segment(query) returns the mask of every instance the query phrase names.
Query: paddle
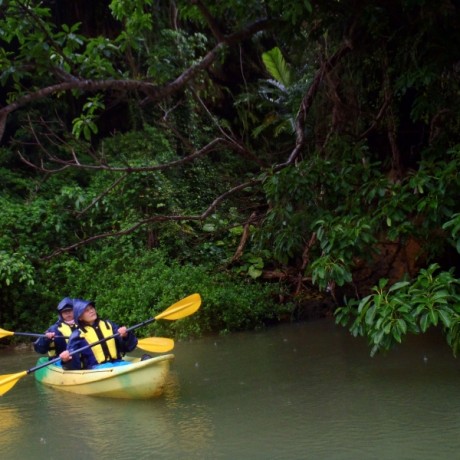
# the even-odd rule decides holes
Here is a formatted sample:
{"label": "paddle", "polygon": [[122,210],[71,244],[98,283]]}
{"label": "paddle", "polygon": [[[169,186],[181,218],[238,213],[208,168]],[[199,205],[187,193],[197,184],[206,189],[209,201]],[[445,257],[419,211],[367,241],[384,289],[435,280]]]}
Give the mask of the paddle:
{"label": "paddle", "polygon": [[[0,339],[6,337],[16,335],[14,336],[19,336],[38,337],[45,337],[45,334],[32,333],[24,332],[14,332],[5,330],[1,328],[0,329]],[[68,338],[70,337],[64,336],[61,338]]]}
{"label": "paddle", "polygon": [[[177,320],[188,316],[196,312],[199,308],[201,304],[201,298],[199,294],[193,294],[177,302],[161,313],[150,319],[144,321],[134,326],[127,328],[127,331],[131,331],[160,319],[171,320]],[[21,372],[15,374],[11,374],[0,376],[0,396],[3,396],[7,392],[22,378],[42,368],[60,361],[59,356],[42,364]],[[73,355],[113,338],[117,337],[119,334],[117,333],[78,349],[69,354]]]}
{"label": "paddle", "polygon": [[[161,353],[169,351],[174,348],[174,343],[173,339],[168,338],[154,337],[148,337],[150,338],[139,339],[137,347],[146,351],[157,353]],[[0,327],[0,339],[6,337],[15,335],[16,336],[43,337],[45,337],[45,334],[30,333],[24,332],[14,332],[5,330]],[[59,336],[57,337],[66,339],[70,337],[64,336]]]}
{"label": "paddle", "polygon": [[170,351],[174,348],[174,340],[169,338],[153,337],[147,337],[149,338],[139,339],[138,342],[137,347],[143,350],[155,353],[162,353]]}

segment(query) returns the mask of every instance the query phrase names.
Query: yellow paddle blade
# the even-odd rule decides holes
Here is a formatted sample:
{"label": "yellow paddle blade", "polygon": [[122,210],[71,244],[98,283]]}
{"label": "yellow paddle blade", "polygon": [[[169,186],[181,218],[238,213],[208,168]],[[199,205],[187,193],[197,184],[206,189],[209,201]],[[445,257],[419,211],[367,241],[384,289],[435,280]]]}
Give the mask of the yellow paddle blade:
{"label": "yellow paddle blade", "polygon": [[14,335],[14,332],[8,331],[1,328],[0,329],[0,338],[4,338],[5,337]]}
{"label": "yellow paddle blade", "polygon": [[201,304],[201,297],[197,292],[177,302],[161,313],[155,317],[156,320],[160,319],[173,320],[180,319],[188,316],[196,312],[199,308]]}
{"label": "yellow paddle blade", "polygon": [[22,378],[28,374],[28,372],[27,371],[23,371],[19,373],[0,376],[0,396],[2,396],[7,392]]}
{"label": "yellow paddle blade", "polygon": [[164,353],[169,351],[174,348],[174,340],[169,338],[153,337],[148,337],[150,338],[139,339],[137,347],[141,349],[147,351],[155,353]]}

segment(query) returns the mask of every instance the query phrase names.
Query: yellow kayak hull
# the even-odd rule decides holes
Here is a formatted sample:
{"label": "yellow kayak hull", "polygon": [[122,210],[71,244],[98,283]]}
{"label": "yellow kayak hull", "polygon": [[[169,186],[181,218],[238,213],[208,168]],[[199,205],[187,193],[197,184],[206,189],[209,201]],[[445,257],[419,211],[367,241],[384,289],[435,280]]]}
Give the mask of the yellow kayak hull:
{"label": "yellow kayak hull", "polygon": [[[142,361],[138,358],[125,357],[124,361],[130,361],[129,365],[120,366],[90,370],[77,370],[69,371],[53,364],[43,367],[35,372],[35,377],[38,382],[54,389],[77,394],[104,397],[130,399],[146,399],[161,396],[169,373],[170,362],[174,359],[174,354],[167,354]],[[37,365],[47,362],[47,358],[39,358]]]}

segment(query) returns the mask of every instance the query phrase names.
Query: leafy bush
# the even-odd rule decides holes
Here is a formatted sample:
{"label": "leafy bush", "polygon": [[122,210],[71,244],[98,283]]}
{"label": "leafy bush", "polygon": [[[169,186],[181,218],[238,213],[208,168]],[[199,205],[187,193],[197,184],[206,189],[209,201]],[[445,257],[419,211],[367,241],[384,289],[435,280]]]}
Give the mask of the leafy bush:
{"label": "leafy bush", "polygon": [[408,333],[425,333],[429,327],[441,326],[444,331],[448,342],[456,356],[460,347],[460,295],[458,291],[460,281],[453,276],[453,270],[436,272],[439,268],[439,264],[432,264],[426,269],[421,270],[417,278],[411,282],[407,281],[401,281],[387,288],[388,280],[381,279],[379,285],[373,288],[373,293],[360,300],[349,300],[344,307],[338,308],[335,313],[336,321],[344,327],[351,322],[350,331],[354,336],[364,336],[368,338],[371,346],[371,356],[380,350],[388,350],[397,343],[401,343],[404,336]]}
{"label": "leafy bush", "polygon": [[196,292],[202,296],[202,307],[195,315],[173,322],[161,321],[148,328],[139,331],[139,336],[146,335],[154,329],[159,333],[180,337],[197,336],[211,332],[221,332],[255,328],[264,324],[265,320],[276,319],[280,312],[277,303],[277,285],[267,285],[255,284],[226,272],[215,272],[215,268],[211,266],[186,264],[182,265],[168,259],[161,250],[147,251],[140,254],[123,253],[114,245],[89,255],[85,264],[69,261],[67,269],[68,275],[66,282],[68,289],[62,294],[94,300],[100,315],[111,319],[120,324],[133,325],[155,316],[166,308],[185,297]]}

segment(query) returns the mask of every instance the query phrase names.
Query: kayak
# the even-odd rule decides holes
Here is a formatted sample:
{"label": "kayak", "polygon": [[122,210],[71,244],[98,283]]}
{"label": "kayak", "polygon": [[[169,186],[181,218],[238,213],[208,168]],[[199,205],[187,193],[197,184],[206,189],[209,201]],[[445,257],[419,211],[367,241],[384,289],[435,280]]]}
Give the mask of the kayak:
{"label": "kayak", "polygon": [[[163,391],[169,371],[170,364],[174,357],[172,353],[144,360],[139,358],[125,357],[124,361],[130,361],[127,365],[88,370],[64,370],[61,366],[53,364],[43,367],[35,372],[35,379],[42,384],[55,389],[83,395],[89,395],[93,396],[130,399],[145,399],[160,396]],[[45,363],[49,358],[43,357],[38,359],[37,366]]]}

